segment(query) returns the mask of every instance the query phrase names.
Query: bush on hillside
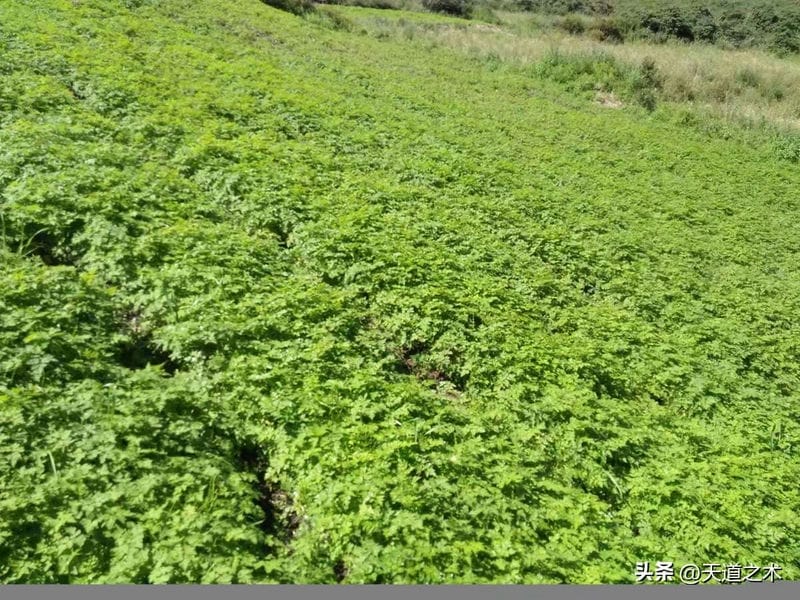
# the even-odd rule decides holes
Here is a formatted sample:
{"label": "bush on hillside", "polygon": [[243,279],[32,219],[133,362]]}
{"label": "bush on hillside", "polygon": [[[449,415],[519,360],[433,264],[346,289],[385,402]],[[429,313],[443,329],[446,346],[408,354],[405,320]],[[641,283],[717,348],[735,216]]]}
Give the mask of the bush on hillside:
{"label": "bush on hillside", "polygon": [[775,150],[778,157],[784,160],[795,163],[800,162],[800,137],[789,135],[779,135],[775,142]]}
{"label": "bush on hillside", "polygon": [[261,0],[266,4],[275,8],[298,15],[305,14],[314,11],[314,3],[310,0]]}
{"label": "bush on hillside", "polygon": [[620,27],[615,19],[609,18],[600,18],[593,22],[588,31],[589,35],[594,39],[598,41],[613,43],[624,43],[624,36]]}
{"label": "bush on hillside", "polygon": [[697,42],[717,44],[730,48],[760,47],[781,55],[800,53],[800,7],[795,0],[749,0],[745,3],[720,0],[662,0],[658,2],[603,0],[507,0],[518,10],[565,17],[555,21],[556,25],[572,34],[580,33],[579,18],[583,15],[598,18],[614,18],[617,31],[606,31],[604,25],[589,28],[589,33],[595,40],[620,42],[623,37],[643,37],[657,43],[677,39],[688,43]]}
{"label": "bush on hillside", "polygon": [[563,15],[571,13],[580,13],[596,15],[610,15],[613,11],[613,4],[611,0],[516,0],[515,5],[522,10],[547,14],[556,14]]}
{"label": "bush on hillside", "polygon": [[751,29],[756,32],[762,32],[766,40],[765,44],[768,48],[781,53],[795,53],[800,52],[800,11],[790,11],[786,10],[780,11],[773,6],[757,6],[750,15]]}
{"label": "bush on hillside", "polygon": [[702,8],[697,11],[694,16],[693,33],[696,40],[706,42],[713,43],[717,41],[719,34],[719,28],[713,14],[706,8]]}
{"label": "bush on hillside", "polygon": [[354,6],[387,10],[400,10],[404,8],[404,3],[400,0],[316,0],[317,4],[326,4],[348,6]]}
{"label": "bush on hillside", "polygon": [[733,47],[740,47],[748,45],[752,45],[753,41],[751,38],[752,34],[747,23],[748,17],[746,12],[739,10],[733,10],[721,16],[719,22],[721,39]]}
{"label": "bush on hillside", "polygon": [[577,15],[569,14],[564,17],[559,23],[559,27],[566,32],[572,35],[579,35],[584,33],[586,27],[583,19]]}
{"label": "bush on hillside", "polygon": [[461,17],[470,17],[473,9],[471,0],[422,0],[423,7],[432,12],[438,12]]}
{"label": "bush on hillside", "polygon": [[657,66],[652,58],[646,57],[638,68],[634,73],[631,80],[631,91],[636,102],[647,110],[651,112],[655,109],[657,101],[657,92],[662,86],[662,78]]}
{"label": "bush on hillside", "polygon": [[677,7],[671,6],[659,11],[647,13],[642,17],[641,26],[656,38],[663,39],[672,37],[685,41],[690,42],[694,41],[695,37],[691,21],[687,14]]}
{"label": "bush on hillside", "polygon": [[665,0],[662,4],[643,6],[632,4],[618,7],[613,14],[625,25],[625,29],[657,41],[676,39],[691,42],[719,43],[726,47],[740,48],[759,47],[781,54],[800,53],[800,7],[788,0],[775,1],[763,0],[750,0],[745,7],[740,4],[705,1],[693,3]]}
{"label": "bush on hillside", "polygon": [[614,12],[614,8],[613,3],[609,0],[592,0],[590,4],[590,11],[592,14],[606,16],[610,15]]}

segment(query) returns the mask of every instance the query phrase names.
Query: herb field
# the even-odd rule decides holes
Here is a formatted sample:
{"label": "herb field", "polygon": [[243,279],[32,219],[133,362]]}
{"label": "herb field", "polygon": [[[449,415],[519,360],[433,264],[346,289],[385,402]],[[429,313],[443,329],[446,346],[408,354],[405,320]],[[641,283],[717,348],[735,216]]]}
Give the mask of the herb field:
{"label": "herb field", "polygon": [[[800,576],[800,167],[765,134],[724,125],[702,128],[677,107],[609,109],[575,93],[540,67],[472,57],[422,40],[370,35],[347,19],[364,10],[328,7],[303,18],[248,0],[0,0],[0,581],[7,583],[167,582],[454,583],[632,582],[635,562],[780,564],[784,580]],[[450,22],[451,17],[408,13],[406,18]]]}

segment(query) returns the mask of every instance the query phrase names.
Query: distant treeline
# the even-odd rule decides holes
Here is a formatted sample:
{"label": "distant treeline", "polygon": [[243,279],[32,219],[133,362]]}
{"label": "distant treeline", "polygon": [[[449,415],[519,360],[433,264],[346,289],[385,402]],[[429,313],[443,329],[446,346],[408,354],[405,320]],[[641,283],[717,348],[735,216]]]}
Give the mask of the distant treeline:
{"label": "distant treeline", "polygon": [[613,24],[625,38],[648,38],[658,41],[673,39],[714,43],[736,48],[760,47],[781,53],[800,53],[800,1],[796,0],[547,0],[514,0],[521,10],[560,15],[581,14],[597,20],[612,21],[605,26]]}
{"label": "distant treeline", "polygon": [[489,18],[493,10],[522,11],[563,17],[555,22],[571,34],[587,34],[599,40],[619,43],[628,40],[645,39],[656,42],[671,40],[710,43],[730,48],[761,48],[780,54],[800,53],[800,0],[262,0],[268,4],[299,14],[311,11],[315,3],[340,4],[390,9],[427,10],[462,17]]}

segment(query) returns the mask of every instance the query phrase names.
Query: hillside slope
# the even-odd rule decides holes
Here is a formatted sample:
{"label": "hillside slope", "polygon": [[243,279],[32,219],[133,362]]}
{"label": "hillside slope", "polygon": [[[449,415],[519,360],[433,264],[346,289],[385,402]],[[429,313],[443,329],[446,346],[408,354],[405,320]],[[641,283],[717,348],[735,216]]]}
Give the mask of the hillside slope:
{"label": "hillside slope", "polygon": [[766,146],[719,138],[633,110],[614,111],[570,96],[529,68],[487,63],[417,41],[383,40],[277,11],[256,0],[29,0],[1,3],[0,28],[0,582],[631,582],[636,561],[779,564],[788,580],[800,577],[800,243],[800,172]]}

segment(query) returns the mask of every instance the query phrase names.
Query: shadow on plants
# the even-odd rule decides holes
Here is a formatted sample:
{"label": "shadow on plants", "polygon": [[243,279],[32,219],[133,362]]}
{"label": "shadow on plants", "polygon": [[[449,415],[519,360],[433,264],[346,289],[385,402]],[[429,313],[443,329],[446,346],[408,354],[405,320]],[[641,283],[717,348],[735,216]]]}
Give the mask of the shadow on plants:
{"label": "shadow on plants", "polygon": [[180,368],[180,364],[169,354],[158,346],[150,333],[142,330],[140,323],[141,316],[137,311],[131,310],[123,316],[123,327],[127,335],[117,348],[117,361],[124,367],[133,370],[139,370],[151,366],[160,365],[167,374],[171,376]]}
{"label": "shadow on plants", "polygon": [[4,231],[0,240],[10,252],[26,256],[37,256],[45,266],[75,266],[79,258],[71,247],[62,240],[58,239],[45,228],[39,228],[34,234],[28,234],[27,231],[35,227],[26,227],[26,234],[19,237],[7,236]]}
{"label": "shadow on plants", "polygon": [[254,499],[264,516],[259,528],[266,534],[279,539],[282,543],[289,544],[303,520],[294,509],[290,494],[266,479],[266,473],[269,465],[267,456],[263,449],[253,444],[243,444],[238,451],[238,463],[243,471],[253,475],[255,479],[253,486],[255,493]]}
{"label": "shadow on plants", "polygon": [[463,392],[466,384],[466,379],[458,374],[445,369],[440,365],[429,365],[420,360],[420,356],[430,351],[430,345],[418,341],[407,347],[401,347],[393,351],[398,358],[397,367],[398,372],[408,375],[412,375],[421,381],[428,381],[438,383],[448,382],[456,392]]}

